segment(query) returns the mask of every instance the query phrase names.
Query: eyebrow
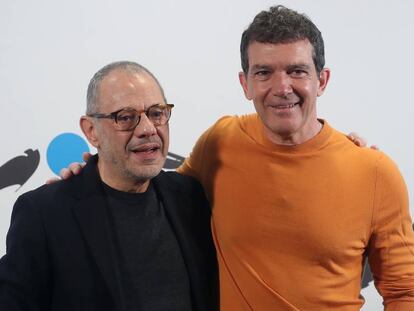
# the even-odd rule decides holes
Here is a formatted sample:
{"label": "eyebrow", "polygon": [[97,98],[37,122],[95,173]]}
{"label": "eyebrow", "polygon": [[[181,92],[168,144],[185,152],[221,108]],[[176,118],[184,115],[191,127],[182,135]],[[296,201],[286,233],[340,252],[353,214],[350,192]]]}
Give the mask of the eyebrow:
{"label": "eyebrow", "polygon": [[302,69],[308,71],[310,71],[312,67],[311,65],[304,63],[297,63],[299,64],[294,64],[288,65],[286,69],[288,70],[286,71],[289,71],[297,69]]}
{"label": "eyebrow", "polygon": [[262,69],[271,69],[272,67],[268,65],[260,64],[256,64],[252,66],[251,69],[253,71],[259,70]]}
{"label": "eyebrow", "polygon": [[[310,70],[312,66],[306,63],[297,63],[295,64],[289,64],[285,69],[289,70],[298,69],[298,68],[301,69]],[[250,70],[253,72],[256,71],[265,69],[266,70],[273,70],[273,67],[270,65],[260,64],[256,64],[252,66]]]}

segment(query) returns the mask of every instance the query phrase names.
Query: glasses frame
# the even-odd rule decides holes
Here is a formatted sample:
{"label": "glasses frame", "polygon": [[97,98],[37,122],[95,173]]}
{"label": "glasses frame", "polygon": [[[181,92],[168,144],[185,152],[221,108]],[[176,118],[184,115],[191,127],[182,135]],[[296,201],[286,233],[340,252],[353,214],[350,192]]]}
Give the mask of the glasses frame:
{"label": "glasses frame", "polygon": [[[139,111],[133,108],[127,107],[122,108],[118,110],[107,114],[101,113],[91,113],[86,115],[89,117],[100,119],[112,119],[119,127],[118,118],[118,114],[123,111],[135,111],[137,114],[137,120],[135,124],[127,129],[120,129],[118,130],[125,131],[130,131],[135,129],[138,125],[141,119],[141,116],[143,112],[147,117],[153,124],[155,126],[160,126],[164,125],[168,123],[171,116],[171,111],[174,106],[173,104],[156,104],[151,106],[144,110]],[[154,123],[148,116],[148,114],[150,110],[156,108],[154,107],[158,107],[167,108],[169,111],[169,115],[165,122],[163,123]]]}

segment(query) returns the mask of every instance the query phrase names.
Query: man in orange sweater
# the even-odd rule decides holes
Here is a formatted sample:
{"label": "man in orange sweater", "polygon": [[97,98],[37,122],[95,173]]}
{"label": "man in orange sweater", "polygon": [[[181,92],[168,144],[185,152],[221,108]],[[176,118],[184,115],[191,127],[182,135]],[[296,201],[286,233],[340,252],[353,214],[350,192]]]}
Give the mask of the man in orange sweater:
{"label": "man in orange sweater", "polygon": [[238,75],[246,98],[253,101],[257,114],[238,117],[224,117],[204,133],[178,172],[194,176],[202,182],[213,208],[212,226],[220,267],[221,310],[307,310],[359,310],[364,301],[360,294],[361,275],[366,257],[369,261],[377,289],[383,297],[385,310],[414,311],[414,237],[409,212],[406,186],[395,164],[383,153],[370,149],[357,147],[325,121],[317,118],[316,100],[323,94],[331,73],[324,65],[324,45],[320,30],[305,16],[280,5],[258,14],[242,36],[241,45],[242,72]]}

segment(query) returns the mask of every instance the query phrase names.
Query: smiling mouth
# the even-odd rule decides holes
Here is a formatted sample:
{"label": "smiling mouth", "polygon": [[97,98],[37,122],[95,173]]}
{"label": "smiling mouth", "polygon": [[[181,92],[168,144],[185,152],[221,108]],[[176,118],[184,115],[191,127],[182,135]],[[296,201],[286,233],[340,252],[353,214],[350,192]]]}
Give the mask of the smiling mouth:
{"label": "smiling mouth", "polygon": [[292,108],[299,103],[295,103],[297,104],[284,105],[280,106],[276,106],[276,109],[283,109],[281,110],[285,109],[289,109]]}
{"label": "smiling mouth", "polygon": [[288,104],[284,104],[270,105],[268,106],[274,109],[283,111],[284,110],[288,110],[294,108],[296,106],[301,104],[300,100],[299,102]]}

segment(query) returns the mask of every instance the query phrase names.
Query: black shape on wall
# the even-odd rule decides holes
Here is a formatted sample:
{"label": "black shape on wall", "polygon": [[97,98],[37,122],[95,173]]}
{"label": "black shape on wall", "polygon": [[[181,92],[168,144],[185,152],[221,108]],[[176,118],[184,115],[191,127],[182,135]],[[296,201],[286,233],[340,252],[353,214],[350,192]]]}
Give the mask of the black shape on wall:
{"label": "black shape on wall", "polygon": [[15,157],[8,161],[0,167],[0,190],[9,186],[16,185],[21,185],[16,191],[31,177],[36,170],[39,164],[40,160],[40,155],[38,150],[28,149],[25,151],[26,155],[22,155]]}
{"label": "black shape on wall", "polygon": [[179,155],[170,152],[169,151],[165,162],[163,168],[168,169],[175,169],[179,167],[183,162],[185,158]]}

